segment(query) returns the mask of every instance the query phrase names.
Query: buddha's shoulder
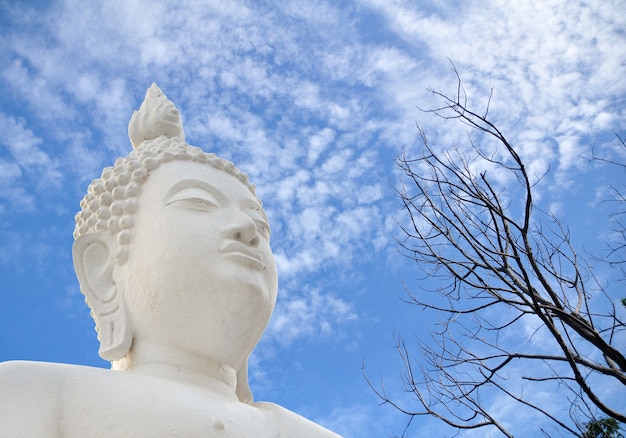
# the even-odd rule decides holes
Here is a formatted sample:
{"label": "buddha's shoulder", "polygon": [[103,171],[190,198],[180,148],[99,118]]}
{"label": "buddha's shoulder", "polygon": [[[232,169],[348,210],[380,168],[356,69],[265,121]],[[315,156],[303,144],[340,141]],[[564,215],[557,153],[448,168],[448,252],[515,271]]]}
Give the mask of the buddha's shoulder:
{"label": "buddha's shoulder", "polygon": [[267,402],[257,402],[253,404],[260,409],[271,411],[274,415],[281,426],[281,436],[289,437],[308,438],[341,438],[337,434],[283,407],[273,403]]}
{"label": "buddha's shoulder", "polygon": [[113,374],[109,370],[86,366],[68,364],[28,361],[9,361],[0,363],[0,391],[5,396],[4,401],[16,405],[22,401],[27,404],[34,397],[47,400],[51,403],[56,403],[58,397],[64,396],[73,391],[86,391],[100,380],[110,381],[107,376]]}
{"label": "buddha's shoulder", "polygon": [[[124,400],[135,407],[140,405],[141,398],[150,393],[152,402],[156,393],[171,393],[170,383],[143,376],[134,376],[105,369],[78,365],[24,361],[0,362],[0,423],[10,431],[21,431],[15,436],[36,437],[64,435],[51,433],[58,423],[58,419],[66,416],[67,412],[83,412],[83,407],[97,404],[121,393],[125,394]],[[280,437],[317,438],[340,438],[338,435],[287,409],[272,403],[261,402],[252,404],[255,408],[271,413],[281,432]],[[195,392],[186,394],[190,403],[206,401]],[[116,397],[116,406],[123,403]],[[89,412],[84,412],[84,416],[88,416]],[[182,385],[179,390],[187,387]]]}
{"label": "buddha's shoulder", "polygon": [[107,397],[111,392],[118,391],[129,394],[140,393],[150,387],[154,386],[153,378],[142,376],[132,376],[127,373],[119,372],[108,369],[82,365],[29,361],[11,361],[0,363],[0,388],[3,393],[10,392],[15,397],[21,397],[34,396],[38,393],[43,393],[47,399],[61,398],[65,401],[74,400],[80,401],[86,398],[100,399],[100,396]]}
{"label": "buddha's shoulder", "polygon": [[51,385],[59,385],[76,379],[95,378],[101,374],[108,373],[108,370],[98,368],[78,365],[31,361],[25,361],[18,360],[14,361],[0,362],[0,384],[4,387],[19,384],[22,388],[30,386],[39,386],[48,387]]}
{"label": "buddha's shoulder", "polygon": [[60,396],[63,392],[63,388],[68,386],[68,382],[74,375],[82,373],[75,368],[86,368],[73,365],[67,365],[41,362],[21,361],[0,362],[0,422],[3,432],[9,432],[8,436],[31,437],[39,436],[44,437],[57,435],[50,431],[52,426],[56,424],[63,404]]}
{"label": "buddha's shoulder", "polygon": [[24,390],[31,386],[37,387],[53,385],[59,384],[59,378],[66,374],[72,373],[68,370],[76,366],[70,365],[43,362],[15,360],[17,361],[0,362],[0,384],[4,390],[13,386],[18,386]]}

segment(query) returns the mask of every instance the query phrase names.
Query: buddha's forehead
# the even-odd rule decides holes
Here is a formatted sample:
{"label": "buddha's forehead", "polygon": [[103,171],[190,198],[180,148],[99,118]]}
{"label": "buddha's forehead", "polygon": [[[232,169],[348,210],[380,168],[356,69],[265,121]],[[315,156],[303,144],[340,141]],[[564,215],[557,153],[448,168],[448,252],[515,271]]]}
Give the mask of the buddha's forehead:
{"label": "buddha's forehead", "polygon": [[159,202],[176,191],[195,188],[202,189],[209,187],[222,193],[224,197],[233,201],[245,200],[261,204],[256,197],[242,181],[235,176],[225,170],[217,168],[209,164],[190,161],[174,161],[164,164],[150,173],[140,196],[140,205],[144,202]]}

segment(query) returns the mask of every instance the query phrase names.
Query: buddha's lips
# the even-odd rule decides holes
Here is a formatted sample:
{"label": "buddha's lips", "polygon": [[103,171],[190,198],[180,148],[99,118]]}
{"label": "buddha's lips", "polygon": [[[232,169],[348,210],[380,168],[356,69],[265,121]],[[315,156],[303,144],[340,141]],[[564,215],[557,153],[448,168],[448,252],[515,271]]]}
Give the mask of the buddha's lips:
{"label": "buddha's lips", "polygon": [[265,269],[265,265],[263,261],[263,257],[261,251],[250,247],[238,241],[230,241],[220,249],[220,253],[238,256],[248,261],[252,262],[253,266],[258,269],[261,270]]}

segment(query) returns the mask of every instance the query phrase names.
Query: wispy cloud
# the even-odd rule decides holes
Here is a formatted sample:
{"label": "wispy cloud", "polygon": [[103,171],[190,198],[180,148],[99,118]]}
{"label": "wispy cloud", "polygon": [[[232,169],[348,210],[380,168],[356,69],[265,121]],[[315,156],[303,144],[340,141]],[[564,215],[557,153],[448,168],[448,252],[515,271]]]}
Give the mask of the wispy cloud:
{"label": "wispy cloud", "polygon": [[318,290],[306,290],[304,294],[294,295],[290,294],[287,298],[280,301],[270,322],[266,335],[270,339],[286,347],[299,338],[315,335],[330,336],[337,335],[337,325],[356,320],[357,316],[351,304],[338,297],[327,294],[323,295]]}
{"label": "wispy cloud", "polygon": [[[417,109],[438,105],[426,88],[455,92],[456,83],[447,58],[452,60],[460,72],[471,105],[484,109],[493,86],[490,114],[521,152],[532,174],[550,173],[538,188],[541,203],[560,205],[587,169],[585,160],[598,133],[607,142],[607,134],[619,129],[626,113],[623,103],[626,92],[626,46],[623,34],[626,23],[619,0],[580,2],[549,0],[542,2],[505,1],[427,2],[367,0],[340,3],[327,1],[254,3],[182,1],[175,10],[146,0],[98,3],[60,0],[51,6],[1,5],[5,21],[20,24],[6,29],[0,42],[1,124],[4,131],[0,156],[0,218],[5,227],[18,227],[25,210],[77,208],[80,191],[104,166],[130,151],[126,124],[151,82],[156,81],[181,110],[188,142],[232,160],[251,177],[272,221],[272,242],[280,274],[282,293],[264,345],[269,349],[289,348],[304,339],[329,339],[351,326],[357,331],[365,323],[359,317],[365,305],[348,293],[354,276],[367,276],[359,270],[363,263],[375,260],[396,274],[394,236],[398,230],[393,219],[398,210],[390,188],[396,181],[391,158],[404,146],[412,154],[419,146],[414,123],[426,124],[428,138],[444,149],[467,144],[465,128],[434,121]],[[4,257],[28,258],[27,246],[39,237],[23,236],[23,245],[3,246]],[[60,193],[73,202],[45,206],[36,201]],[[368,419],[355,409],[336,417]],[[504,176],[496,181],[505,188],[511,181]]]}
{"label": "wispy cloud", "polygon": [[[370,1],[371,5],[386,16],[389,29],[413,47],[426,43],[432,53],[451,58],[459,70],[472,103],[480,105],[491,86],[495,88],[491,113],[510,134],[523,154],[540,169],[547,169],[549,162],[557,172],[559,181],[565,180],[570,169],[581,166],[589,137],[601,126],[605,129],[617,129],[624,116],[623,105],[615,105],[615,96],[622,96],[626,90],[624,81],[615,80],[615,72],[626,68],[620,60],[626,56],[622,32],[624,21],[622,14],[616,14],[618,2],[596,2],[565,6],[560,0],[538,3],[496,1],[482,4],[464,3],[436,13],[404,1],[386,2]],[[429,84],[436,89],[448,89],[439,80]],[[543,150],[541,158],[536,153]]]}
{"label": "wispy cloud", "polygon": [[42,139],[35,136],[31,130],[25,127],[25,121],[0,112],[0,124],[3,134],[0,144],[8,153],[0,155],[0,199],[5,200],[0,206],[0,215],[8,206],[11,208],[29,211],[36,209],[35,198],[32,191],[33,188],[40,193],[59,190],[63,177],[60,170],[60,160],[52,157],[42,149]]}

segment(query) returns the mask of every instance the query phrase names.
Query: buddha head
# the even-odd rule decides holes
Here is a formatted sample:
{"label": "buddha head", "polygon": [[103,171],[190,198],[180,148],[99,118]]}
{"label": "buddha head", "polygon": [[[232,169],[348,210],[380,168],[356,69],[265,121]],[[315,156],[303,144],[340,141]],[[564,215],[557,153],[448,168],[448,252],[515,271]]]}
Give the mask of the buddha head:
{"label": "buddha head", "polygon": [[76,216],[73,253],[74,263],[81,288],[96,324],[100,346],[99,354],[117,369],[131,370],[133,366],[133,349],[143,344],[173,346],[194,357],[211,359],[235,370],[237,396],[244,402],[252,399],[247,384],[247,359],[266,326],[275,304],[277,289],[277,275],[269,240],[270,230],[262,205],[247,177],[230,162],[186,144],[179,114],[172,102],[153,83],[140,109],[131,118],[129,133],[134,151],[103,170],[102,176],[92,182]]}

